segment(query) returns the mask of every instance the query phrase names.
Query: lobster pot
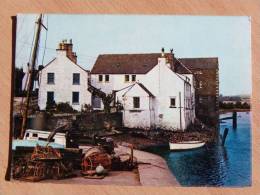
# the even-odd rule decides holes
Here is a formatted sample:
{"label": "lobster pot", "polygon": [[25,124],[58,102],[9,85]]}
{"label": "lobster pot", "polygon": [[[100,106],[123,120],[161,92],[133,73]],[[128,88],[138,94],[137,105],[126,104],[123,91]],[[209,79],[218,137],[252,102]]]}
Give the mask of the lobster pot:
{"label": "lobster pot", "polygon": [[89,155],[85,155],[85,156],[82,161],[82,170],[83,172],[91,170],[95,170],[98,165],[102,165],[106,170],[110,170],[111,168],[111,160],[110,156],[106,153],[102,153],[96,152]]}

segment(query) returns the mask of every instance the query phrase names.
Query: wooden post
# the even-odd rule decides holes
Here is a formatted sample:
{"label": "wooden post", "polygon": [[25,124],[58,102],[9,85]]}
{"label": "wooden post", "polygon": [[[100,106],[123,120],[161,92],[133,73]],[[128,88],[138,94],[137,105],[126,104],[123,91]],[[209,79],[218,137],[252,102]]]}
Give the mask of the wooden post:
{"label": "wooden post", "polygon": [[233,117],[233,129],[237,129],[237,113],[235,110],[233,113],[232,119]]}
{"label": "wooden post", "polygon": [[[13,107],[14,97],[13,99],[14,93],[14,79],[11,79],[11,96],[10,113],[10,120],[9,139],[9,146],[8,159],[7,170],[6,168],[5,179],[6,181],[10,181],[11,179],[11,172],[13,155],[12,153],[13,127],[14,127],[13,122],[14,119],[13,114]],[[11,17],[12,21],[12,78],[14,78],[15,66],[16,45],[17,20],[17,16],[13,16]]]}
{"label": "wooden post", "polygon": [[21,130],[20,139],[23,139],[24,134],[27,126],[27,122],[28,112],[30,101],[31,95],[33,88],[34,81],[35,67],[37,56],[39,40],[40,36],[42,20],[42,15],[41,13],[37,21],[37,27],[33,50],[31,63],[31,67],[28,67],[28,73],[29,80],[28,84],[27,93],[25,104],[25,108],[23,114],[22,128]]}
{"label": "wooden post", "polygon": [[222,139],[222,146],[224,146],[226,138],[228,134],[229,129],[227,128],[225,128],[224,131]]}
{"label": "wooden post", "polygon": [[133,157],[134,159],[133,150],[133,145],[131,143],[130,147],[131,151],[131,155],[130,159],[131,157],[130,161],[131,165],[130,165],[132,169],[133,165]]}

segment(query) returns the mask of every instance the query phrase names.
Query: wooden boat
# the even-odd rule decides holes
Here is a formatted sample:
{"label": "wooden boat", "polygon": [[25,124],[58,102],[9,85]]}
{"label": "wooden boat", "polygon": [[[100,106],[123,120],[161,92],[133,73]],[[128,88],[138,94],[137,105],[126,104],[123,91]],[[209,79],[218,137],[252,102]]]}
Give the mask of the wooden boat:
{"label": "wooden boat", "polygon": [[169,142],[170,151],[171,150],[179,151],[184,150],[188,150],[193,149],[200,148],[204,146],[205,146],[205,142],[201,141],[181,141],[183,142],[172,143],[174,142]]}

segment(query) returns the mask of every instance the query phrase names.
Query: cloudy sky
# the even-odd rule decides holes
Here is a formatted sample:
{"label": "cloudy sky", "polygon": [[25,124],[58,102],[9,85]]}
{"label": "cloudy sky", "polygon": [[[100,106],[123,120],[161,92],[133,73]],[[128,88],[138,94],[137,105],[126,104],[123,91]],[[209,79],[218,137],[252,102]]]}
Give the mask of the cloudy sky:
{"label": "cloudy sky", "polygon": [[[154,53],[159,52],[163,46],[167,53],[172,47],[177,58],[188,57],[219,57],[220,83],[220,93],[224,95],[230,95],[251,94],[251,22],[249,17],[243,16],[238,17],[222,16],[192,16],[136,15],[60,15],[46,14],[44,17],[44,25],[48,27],[48,31],[42,30],[40,42],[40,50],[38,58],[38,64],[46,64],[55,57],[57,47],[60,41],[64,39],[73,39],[74,49],[78,56],[78,63],[85,68],[91,70],[96,58],[99,54],[118,53]],[[18,14],[17,33],[16,66],[21,67],[25,67],[30,57],[35,24],[36,19],[38,15],[28,14]]]}

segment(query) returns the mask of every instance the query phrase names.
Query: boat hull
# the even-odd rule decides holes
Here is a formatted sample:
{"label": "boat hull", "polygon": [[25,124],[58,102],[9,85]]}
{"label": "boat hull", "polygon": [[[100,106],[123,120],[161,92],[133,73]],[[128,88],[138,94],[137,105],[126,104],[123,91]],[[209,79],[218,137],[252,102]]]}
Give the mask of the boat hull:
{"label": "boat hull", "polygon": [[197,141],[189,141],[185,142],[173,143],[170,142],[169,144],[170,150],[180,151],[183,150],[189,150],[203,147],[205,144],[205,142]]}

